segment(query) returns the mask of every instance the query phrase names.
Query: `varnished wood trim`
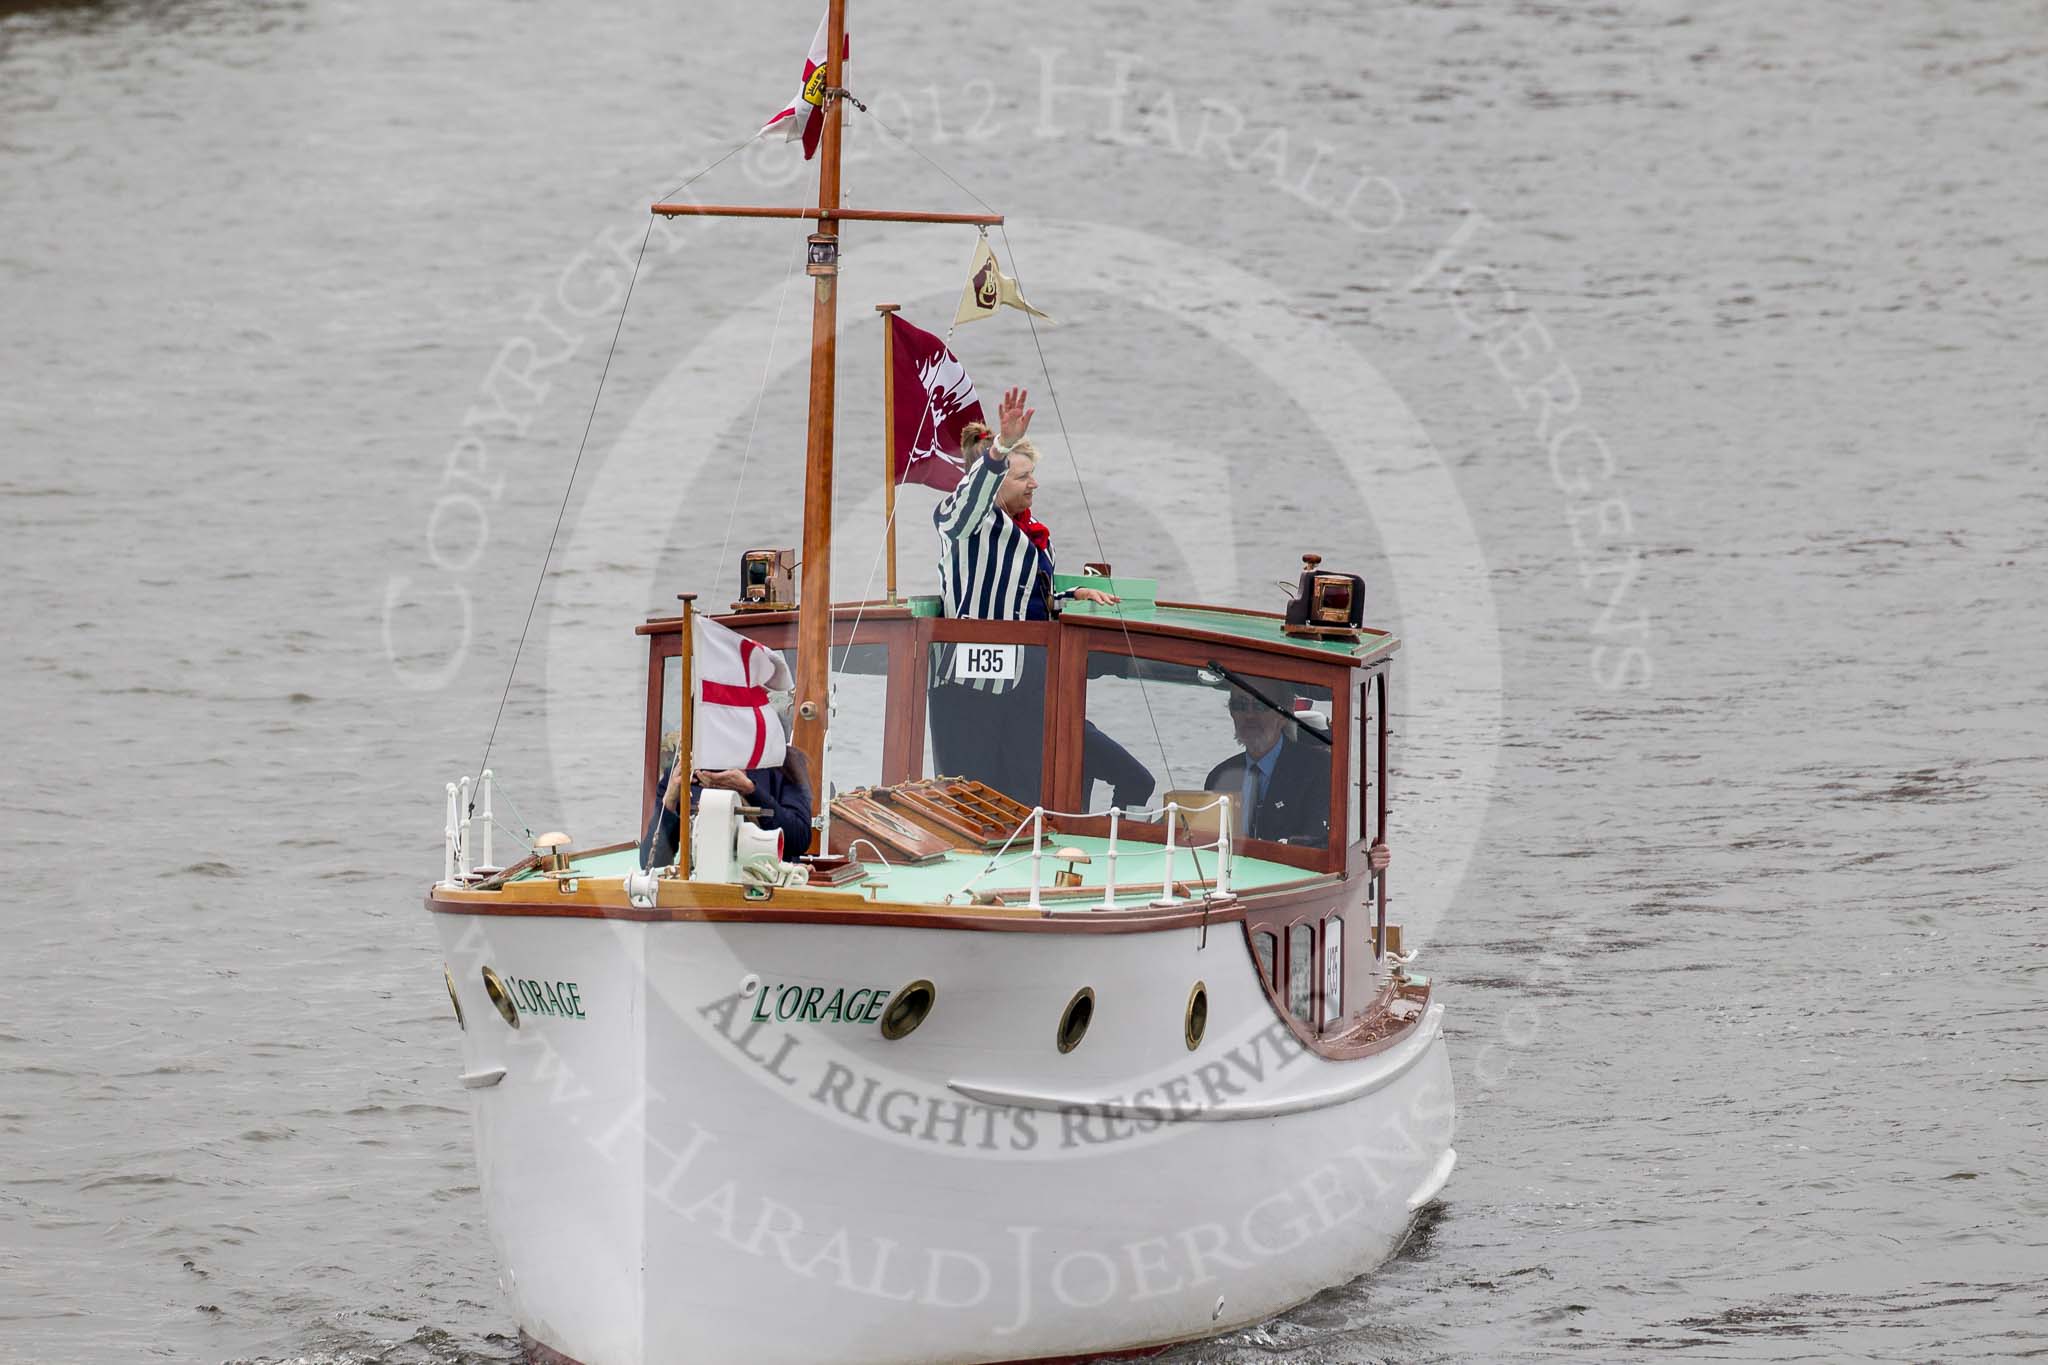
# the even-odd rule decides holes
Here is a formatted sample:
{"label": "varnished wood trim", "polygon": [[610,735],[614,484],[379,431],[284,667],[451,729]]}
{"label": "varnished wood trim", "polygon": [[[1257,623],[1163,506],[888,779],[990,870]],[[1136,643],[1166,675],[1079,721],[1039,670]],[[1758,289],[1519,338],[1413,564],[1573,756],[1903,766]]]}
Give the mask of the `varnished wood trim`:
{"label": "varnished wood trim", "polygon": [[808,207],[725,205],[682,203],[656,203],[649,211],[660,216],[710,216],[835,221],[861,221],[999,226],[1005,222],[1003,214],[987,213],[848,208],[844,206]]}
{"label": "varnished wood trim", "polygon": [[1242,921],[1251,906],[1273,916],[1307,903],[1338,904],[1348,884],[1337,878],[1316,878],[1206,907],[1199,901],[1165,908],[1141,907],[1112,911],[1069,909],[1050,914],[1019,905],[934,907],[860,900],[851,893],[805,888],[774,888],[765,900],[748,900],[741,886],[664,880],[659,884],[660,904],[643,910],[626,903],[616,878],[580,878],[575,892],[561,892],[551,878],[530,880],[493,892],[435,886],[425,900],[430,913],[665,922],[829,923],[941,929],[1068,934],[1146,933]]}
{"label": "varnished wood trim", "polygon": [[929,642],[1011,643],[1052,647],[1058,630],[1057,624],[1049,621],[1015,621],[944,617],[924,618],[922,633]]}
{"label": "varnished wood trim", "polygon": [[[884,598],[835,604],[831,611],[834,622],[861,617],[864,621],[881,622],[915,619],[911,608],[900,602],[891,605]],[[799,614],[796,610],[765,610],[744,612],[706,613],[711,619],[742,633],[751,633],[750,628],[796,624]],[[641,635],[680,634],[682,617],[651,617],[635,628],[635,633]]]}

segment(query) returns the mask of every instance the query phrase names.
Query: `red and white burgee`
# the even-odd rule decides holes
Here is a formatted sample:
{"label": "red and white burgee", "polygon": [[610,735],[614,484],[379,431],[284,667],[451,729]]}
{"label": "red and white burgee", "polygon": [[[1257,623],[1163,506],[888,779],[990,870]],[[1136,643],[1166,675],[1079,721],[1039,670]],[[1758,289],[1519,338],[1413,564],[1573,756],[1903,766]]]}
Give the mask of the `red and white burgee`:
{"label": "red and white burgee", "polygon": [[905,321],[894,312],[887,316],[890,336],[895,423],[896,482],[922,484],[949,493],[963,477],[965,467],[961,452],[961,429],[971,421],[986,422],[975,385],[964,366],[940,338]]}
{"label": "red and white burgee", "polygon": [[[806,161],[815,155],[822,133],[829,22],[829,12],[821,21],[805,61],[798,95],[788,106],[773,116],[762,128],[759,136],[778,129],[786,140],[802,140]],[[850,36],[842,34],[842,66],[850,58]]]}
{"label": "red and white burgee", "polygon": [[790,671],[782,654],[701,615],[696,615],[692,664],[698,691],[693,730],[694,768],[717,770],[774,767],[784,762],[787,744],[781,721],[771,706],[770,691],[789,691],[793,685]]}

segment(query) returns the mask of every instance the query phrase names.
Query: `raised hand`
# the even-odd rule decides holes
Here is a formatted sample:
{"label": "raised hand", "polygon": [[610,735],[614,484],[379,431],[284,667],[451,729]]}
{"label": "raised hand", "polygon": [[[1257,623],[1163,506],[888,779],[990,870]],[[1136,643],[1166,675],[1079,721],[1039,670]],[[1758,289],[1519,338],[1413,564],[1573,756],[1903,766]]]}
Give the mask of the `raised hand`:
{"label": "raised hand", "polygon": [[1013,387],[1006,391],[999,406],[999,418],[1001,442],[1006,448],[1025,436],[1035,410],[1024,406],[1029,394],[1022,387]]}

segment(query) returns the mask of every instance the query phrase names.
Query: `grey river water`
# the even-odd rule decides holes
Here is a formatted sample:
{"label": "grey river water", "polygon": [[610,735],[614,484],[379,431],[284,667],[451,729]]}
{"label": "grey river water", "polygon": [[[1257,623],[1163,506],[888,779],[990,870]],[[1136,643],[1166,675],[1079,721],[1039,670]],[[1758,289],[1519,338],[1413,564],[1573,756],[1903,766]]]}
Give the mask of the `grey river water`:
{"label": "grey river water", "polygon": [[[1442,1200],[1391,1264],[1257,1329],[1172,1353],[1175,1361],[1996,1359],[2048,1353],[2048,1087],[2042,795],[2048,784],[2048,175],[2048,11],[2039,4],[1310,4],[855,6],[850,203],[971,208],[893,129],[1004,211],[1026,292],[1063,324],[1042,334],[1090,503],[1056,442],[1039,508],[1071,560],[1107,554],[1187,595],[1272,607],[1303,549],[1361,566],[1374,614],[1409,639],[1407,717],[1432,657],[1472,761],[1404,748],[1393,829],[1396,878],[1449,858],[1459,789],[1472,822],[1423,952],[1448,1001],[1462,1160]],[[438,869],[442,783],[478,762],[576,450],[649,202],[773,111],[816,20],[816,4],[0,3],[0,832],[0,1361],[488,1362],[515,1354],[478,1199],[457,1039],[421,894]],[[795,543],[806,321],[796,289],[775,348],[719,352],[721,323],[772,317],[799,234],[770,223],[653,237],[492,759],[523,826],[623,838],[637,802],[635,621],[685,588],[723,594],[739,547]],[[875,342],[851,316],[842,402],[840,595],[854,596],[874,559]],[[1354,350],[1427,441],[1390,454],[1383,430],[1341,432],[1260,356],[1297,344]],[[848,229],[849,314],[898,286],[859,272],[862,250],[932,255],[906,307],[941,326],[968,229]],[[663,393],[722,412],[715,442],[605,488],[605,470]],[[739,203],[806,194],[783,145],[737,155],[691,191]],[[959,334],[983,389],[1043,381],[1018,315]],[[617,685],[569,698],[559,680],[589,639]],[[1069,286],[1052,263],[1077,252],[1131,283]],[[734,467],[750,449],[737,526],[722,557]],[[579,729],[597,702],[624,743]],[[1469,540],[1480,573],[1437,572]],[[932,577],[913,530],[905,579]]]}

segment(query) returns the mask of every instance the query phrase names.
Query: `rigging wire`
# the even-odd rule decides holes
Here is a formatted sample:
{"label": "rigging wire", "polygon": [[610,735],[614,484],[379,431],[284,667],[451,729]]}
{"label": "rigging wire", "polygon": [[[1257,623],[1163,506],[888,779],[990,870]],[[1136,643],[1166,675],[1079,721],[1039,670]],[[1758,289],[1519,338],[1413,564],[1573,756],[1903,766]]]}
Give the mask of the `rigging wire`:
{"label": "rigging wire", "polygon": [[689,176],[678,185],[658,196],[658,201],[670,201],[673,196],[705,176],[755,141],[759,136],[758,130],[736,142],[718,157]]}
{"label": "rigging wire", "polygon": [[550,538],[536,581],[482,758],[477,766],[479,775],[488,762],[524,646],[566,514],[576,477],[585,454],[596,414],[656,218],[650,213],[612,338],[606,356]]}
{"label": "rigging wire", "polygon": [[[478,769],[479,781],[493,748],[531,624],[587,446],[594,420],[657,217],[650,212],[618,317],[560,505],[511,663]],[[658,198],[668,200],[726,162],[752,142],[758,134],[750,134]],[[473,798],[468,813],[474,815]]]}

